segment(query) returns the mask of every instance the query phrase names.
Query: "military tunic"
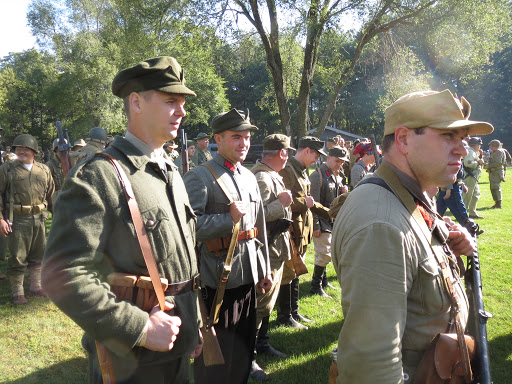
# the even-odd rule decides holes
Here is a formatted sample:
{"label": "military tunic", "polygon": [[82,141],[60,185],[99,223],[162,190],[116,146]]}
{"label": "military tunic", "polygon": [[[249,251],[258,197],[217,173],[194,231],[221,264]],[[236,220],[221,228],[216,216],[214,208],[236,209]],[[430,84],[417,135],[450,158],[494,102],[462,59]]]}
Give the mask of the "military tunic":
{"label": "military tunic", "polygon": [[352,190],[368,173],[366,166],[362,160],[363,159],[359,159],[354,165],[351,170],[351,175],[350,180]]}
{"label": "military tunic", "polygon": [[[227,364],[205,368],[202,356],[194,361],[195,382],[199,384],[208,383],[241,383],[247,381],[253,353],[256,334],[256,300],[255,285],[270,273],[263,204],[254,174],[240,164],[235,167],[218,153],[208,163],[224,182],[233,200],[244,201],[247,205],[247,212],[240,221],[240,232],[257,228],[257,236],[251,239],[239,240],[234,255],[216,330],[220,345]],[[229,201],[210,170],[204,166],[198,166],[186,173],[184,179],[192,207],[197,217],[197,237],[200,262],[201,285],[205,287],[205,300],[208,310],[212,305],[227,254],[227,248],[213,253],[209,251],[206,242],[231,235],[233,230],[233,221],[230,213]]]}
{"label": "military tunic", "polygon": [[[279,172],[287,189],[292,192],[292,202],[291,206],[293,223],[292,226],[293,231],[292,238],[297,248],[298,256],[304,259],[307,247],[313,238],[313,218],[312,211],[325,218],[328,219],[328,209],[316,201],[311,210],[307,207],[306,198],[311,192],[311,185],[306,168],[297,160],[293,157],[290,157],[284,169]],[[283,279],[282,284],[287,284],[296,277],[291,262],[286,262],[283,274]]]}
{"label": "military tunic", "polygon": [[[310,177],[311,185],[311,196],[317,201],[325,207],[329,207],[334,199],[341,194],[341,187],[343,186],[342,177],[338,174],[333,174],[324,162]],[[321,230],[320,236],[313,239],[315,247],[315,265],[325,267],[331,260],[331,235],[333,220],[324,218],[316,214],[313,214],[313,230]]]}
{"label": "military tunic", "polygon": [[[437,333],[446,331],[449,319],[450,303],[449,296],[443,286],[440,269],[429,242],[410,212],[394,193],[381,186],[373,184],[363,184],[351,193],[341,208],[333,227],[333,262],[343,294],[342,307],[345,320],[339,338],[337,362],[339,373],[337,384],[404,383],[404,373],[409,376],[408,384],[414,382],[414,373],[423,354],[430,342]],[[419,185],[412,179],[384,161],[380,167],[390,167],[400,180],[398,188],[404,189],[429,212],[435,220],[431,230],[433,246],[439,248],[446,241],[448,230],[441,217],[435,215],[428,200],[421,192]],[[461,305],[460,315],[463,328],[467,320],[468,303],[457,268],[444,256],[445,262],[453,268],[449,271]]]}
{"label": "military tunic", "polygon": [[14,182],[13,215],[12,232],[7,238],[10,254],[7,271],[8,275],[23,275],[27,268],[38,267],[41,262],[46,244],[46,230],[45,221],[47,216],[45,210],[48,206],[51,210],[51,197],[55,190],[54,182],[49,169],[46,165],[36,162],[32,166],[32,170],[28,170],[26,166],[18,160],[0,165],[0,195],[4,197],[0,202],[0,217],[8,221],[10,210],[9,206],[11,189],[10,176]]}
{"label": "military tunic", "polygon": [[506,166],[506,156],[504,152],[501,148],[499,148],[490,154],[489,161],[487,167],[487,172],[489,172],[489,176],[490,188],[492,196],[495,202],[498,202],[502,200],[501,182],[504,181],[504,166]]}
{"label": "military tunic", "polygon": [[[284,207],[278,197],[285,189],[281,176],[271,168],[258,160],[251,171],[255,174],[263,203],[267,227],[267,235],[272,235],[268,230],[278,219],[291,219],[291,209],[288,207]],[[290,236],[288,230],[275,236],[272,242],[268,241],[268,246],[270,263],[273,283],[271,288],[264,294],[258,293],[257,297],[258,303],[258,319],[257,323],[259,324],[262,318],[269,315],[275,305],[279,291],[283,269],[283,263],[290,259]]]}
{"label": "military tunic", "polygon": [[[125,196],[114,167],[106,158],[91,157],[71,170],[58,197],[43,266],[43,287],[50,298],[85,331],[83,343],[89,353],[92,382],[101,383],[93,340],[98,340],[113,352],[114,364],[118,380],[129,379],[135,374],[149,378],[159,364],[188,364],[188,355],[199,344],[198,331],[200,320],[198,309],[197,291],[189,291],[173,296],[166,292],[166,301],[175,304],[174,314],[182,319],[182,324],[173,348],[167,352],[155,352],[138,346],[149,314],[128,301],[120,301],[111,290],[106,278],[110,272],[118,272],[149,276],[138,241]],[[160,165],[134,145],[138,139],[131,135],[130,141],[118,136],[105,152],[117,159],[129,177],[155,258],[159,274],[171,283],[186,281],[197,275],[198,271],[195,253],[195,216],[189,204],[184,184],[176,168],[168,158]]]}
{"label": "military tunic", "polygon": [[104,149],[104,144],[92,140],[88,141],[86,145],[75,152],[70,152],[70,156],[71,166],[74,166],[89,156],[93,155],[96,153],[102,152]]}
{"label": "military tunic", "polygon": [[480,153],[471,147],[468,147],[468,154],[463,158],[463,162],[465,173],[464,183],[468,189],[467,193],[463,193],[463,200],[469,216],[477,216],[476,208],[478,200],[480,196],[480,190],[478,182],[482,172],[482,164],[483,162],[480,158]]}
{"label": "military tunic", "polygon": [[207,162],[211,160],[212,160],[212,155],[208,149],[203,150],[197,146],[193,157],[192,156],[192,160],[196,166]]}

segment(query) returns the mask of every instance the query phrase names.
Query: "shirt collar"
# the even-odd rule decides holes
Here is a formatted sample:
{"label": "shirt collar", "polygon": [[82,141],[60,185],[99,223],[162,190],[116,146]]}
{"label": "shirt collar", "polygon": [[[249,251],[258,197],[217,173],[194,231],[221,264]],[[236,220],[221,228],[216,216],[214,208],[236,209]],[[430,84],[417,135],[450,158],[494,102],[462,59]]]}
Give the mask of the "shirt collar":
{"label": "shirt collar", "polygon": [[218,153],[216,154],[215,154],[213,158],[215,161],[217,163],[232,173],[235,173],[236,170],[238,174],[239,172],[240,174],[240,165],[239,163],[235,165]]}
{"label": "shirt collar", "polygon": [[150,162],[157,163],[161,169],[165,170],[169,167],[175,167],[175,164],[170,160],[162,147],[157,149],[153,149],[143,141],[131,133],[132,132],[126,131],[125,139],[133,145],[146,156],[149,158]]}

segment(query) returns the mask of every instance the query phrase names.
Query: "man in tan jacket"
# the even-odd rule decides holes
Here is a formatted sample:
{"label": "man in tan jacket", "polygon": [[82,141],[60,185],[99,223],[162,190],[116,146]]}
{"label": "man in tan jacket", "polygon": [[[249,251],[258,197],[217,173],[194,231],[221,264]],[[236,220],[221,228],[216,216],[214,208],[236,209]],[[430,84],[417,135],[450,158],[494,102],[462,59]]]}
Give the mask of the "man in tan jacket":
{"label": "man in tan jacket", "polygon": [[468,303],[455,259],[463,255],[471,255],[475,247],[467,231],[447,218],[443,219],[436,212],[425,193],[428,189],[453,183],[467,151],[462,140],[469,134],[486,134],[492,132],[493,126],[487,123],[468,120],[471,105],[463,98],[460,102],[447,90],[442,92],[427,91],[408,94],[399,99],[386,110],[383,146],[384,160],[373,176],[362,181],[348,197],[338,213],[333,230],[333,261],[343,293],[342,307],[345,320],[340,334],[337,361],[339,372],[337,383],[379,384],[413,383],[418,365],[431,340],[440,332],[454,332],[453,325],[449,327],[451,305],[450,296],[442,283],[441,268],[446,272],[452,282],[458,304],[458,313],[463,329],[467,321]]}

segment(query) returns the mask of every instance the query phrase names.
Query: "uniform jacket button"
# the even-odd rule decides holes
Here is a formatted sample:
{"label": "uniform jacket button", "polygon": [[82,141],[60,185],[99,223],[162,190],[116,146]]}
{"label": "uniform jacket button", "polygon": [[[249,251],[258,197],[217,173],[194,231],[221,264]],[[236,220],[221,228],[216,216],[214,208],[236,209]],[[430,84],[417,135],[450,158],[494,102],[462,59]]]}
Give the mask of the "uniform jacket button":
{"label": "uniform jacket button", "polygon": [[146,223],[146,227],[150,228],[154,226],[155,224],[156,223],[152,220],[148,220]]}

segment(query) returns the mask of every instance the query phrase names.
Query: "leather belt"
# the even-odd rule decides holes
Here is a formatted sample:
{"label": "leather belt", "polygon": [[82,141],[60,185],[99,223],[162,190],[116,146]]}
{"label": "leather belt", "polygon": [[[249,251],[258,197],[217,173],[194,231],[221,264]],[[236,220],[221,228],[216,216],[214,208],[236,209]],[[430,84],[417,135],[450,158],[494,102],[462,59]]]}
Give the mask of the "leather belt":
{"label": "leather belt", "polygon": [[[231,239],[231,235],[229,235],[224,237],[212,239],[205,242],[209,252],[217,253],[223,250],[227,250],[229,247]],[[238,235],[238,240],[249,240],[258,236],[258,230],[256,227],[248,230],[240,231]]]}
{"label": "leather belt", "polygon": [[25,205],[13,204],[13,213],[15,214],[22,215],[37,214],[41,212],[46,208],[45,204],[31,205]]}
{"label": "leather belt", "polygon": [[171,284],[170,283],[165,291],[166,296],[167,295],[176,295],[185,293],[196,290],[198,287],[198,281],[199,275],[196,275],[196,276],[189,280],[188,280],[181,282]]}

